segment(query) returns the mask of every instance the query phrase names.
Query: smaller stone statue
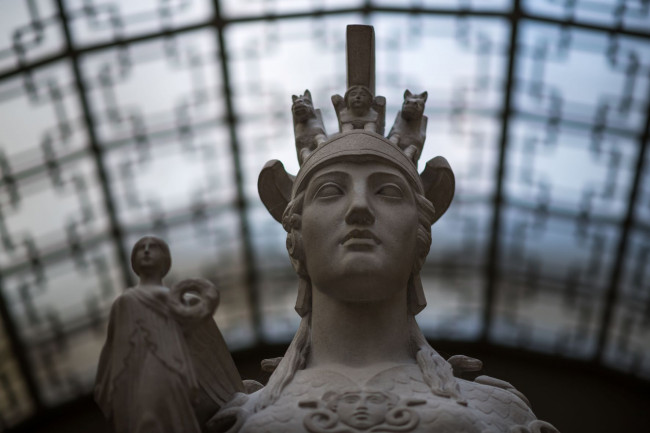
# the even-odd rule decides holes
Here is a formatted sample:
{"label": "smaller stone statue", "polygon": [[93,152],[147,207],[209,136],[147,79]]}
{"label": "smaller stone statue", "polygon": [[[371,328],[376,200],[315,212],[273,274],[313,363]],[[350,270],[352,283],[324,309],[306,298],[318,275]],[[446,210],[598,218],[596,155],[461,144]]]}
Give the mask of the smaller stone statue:
{"label": "smaller stone statue", "polygon": [[331,99],[335,109],[339,123],[340,131],[344,132],[356,129],[361,129],[383,135],[385,123],[385,106],[386,102],[383,96],[374,96],[370,89],[362,85],[352,85],[346,92],[344,98],[337,94],[333,95]]}
{"label": "smaller stone statue", "polygon": [[309,90],[305,90],[304,94],[299,96],[293,95],[292,98],[293,102],[292,109],[296,147],[298,154],[298,158],[300,165],[317,147],[317,146],[325,141],[327,137],[323,123],[321,109],[314,109],[311,94]]}
{"label": "smaller stone statue", "polygon": [[116,433],[164,432],[169,433],[201,433],[208,419],[237,392],[243,391],[244,387],[223,339],[212,317],[220,298],[213,284],[203,279],[182,280],[170,290],[161,281],[171,268],[171,257],[168,245],[163,240],[153,236],[147,236],[139,240],[133,248],[131,258],[133,269],[140,279],[139,284],[126,290],[113,304],[110,315],[107,338],[100,358],[95,387],[95,399]]}
{"label": "smaller stone statue", "polygon": [[404,101],[402,106],[402,110],[398,112],[393,126],[388,135],[389,140],[400,147],[410,159],[417,163],[420,156],[426,137],[427,117],[423,115],[424,109],[428,94],[426,91],[420,94],[413,94],[407,89],[404,94]]}

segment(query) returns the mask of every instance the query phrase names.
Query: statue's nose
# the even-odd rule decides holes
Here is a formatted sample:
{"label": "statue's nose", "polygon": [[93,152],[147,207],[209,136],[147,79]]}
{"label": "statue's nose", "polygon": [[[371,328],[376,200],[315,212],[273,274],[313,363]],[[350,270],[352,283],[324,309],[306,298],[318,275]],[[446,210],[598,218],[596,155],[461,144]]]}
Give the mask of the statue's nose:
{"label": "statue's nose", "polygon": [[365,189],[353,191],[350,204],[345,219],[346,223],[352,225],[370,225],[374,223],[375,219],[374,213],[372,211],[368,202],[368,198]]}

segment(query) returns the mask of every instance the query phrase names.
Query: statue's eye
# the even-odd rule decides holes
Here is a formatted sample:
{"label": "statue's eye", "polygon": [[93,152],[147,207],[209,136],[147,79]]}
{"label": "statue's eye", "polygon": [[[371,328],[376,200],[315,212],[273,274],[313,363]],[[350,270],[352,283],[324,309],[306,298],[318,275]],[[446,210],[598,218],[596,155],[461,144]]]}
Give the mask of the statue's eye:
{"label": "statue's eye", "polygon": [[326,183],[319,188],[316,193],[314,197],[323,198],[327,198],[332,197],[339,196],[343,194],[343,190],[337,185],[333,183]]}
{"label": "statue's eye", "polygon": [[395,198],[402,198],[404,195],[402,189],[398,186],[394,184],[384,184],[377,190],[377,194],[384,197]]}
{"label": "statue's eye", "polygon": [[380,404],[384,402],[384,398],[380,396],[372,396],[367,400],[371,403],[376,404]]}
{"label": "statue's eye", "polygon": [[359,397],[354,395],[349,395],[351,396],[345,396],[343,399],[344,402],[349,404],[356,403],[359,399]]}

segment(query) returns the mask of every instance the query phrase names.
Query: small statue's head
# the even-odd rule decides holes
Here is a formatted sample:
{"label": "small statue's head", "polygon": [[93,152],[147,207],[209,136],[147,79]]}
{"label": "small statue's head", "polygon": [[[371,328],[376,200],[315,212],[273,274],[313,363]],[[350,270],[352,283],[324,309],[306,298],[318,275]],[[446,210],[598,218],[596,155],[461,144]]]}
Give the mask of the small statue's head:
{"label": "small statue's head", "polygon": [[131,258],[131,264],[134,271],[140,278],[144,275],[164,277],[168,272],[171,266],[171,256],[169,248],[165,241],[155,236],[145,236],[138,240],[132,249]]}
{"label": "small statue's head", "polygon": [[372,105],[374,98],[374,96],[371,91],[367,87],[360,85],[352,85],[346,92],[344,96],[344,100],[347,107],[350,109],[360,113],[368,111]]}
{"label": "small statue's head", "polygon": [[428,96],[428,92],[426,91],[420,94],[413,94],[407,89],[404,94],[404,99],[402,107],[401,114],[404,119],[409,120],[415,119],[422,116],[424,111],[426,101]]}
{"label": "small statue's head", "polygon": [[294,118],[297,122],[303,122],[311,118],[315,117],[315,111],[313,105],[311,94],[309,90],[305,90],[304,95],[292,95],[292,111]]}

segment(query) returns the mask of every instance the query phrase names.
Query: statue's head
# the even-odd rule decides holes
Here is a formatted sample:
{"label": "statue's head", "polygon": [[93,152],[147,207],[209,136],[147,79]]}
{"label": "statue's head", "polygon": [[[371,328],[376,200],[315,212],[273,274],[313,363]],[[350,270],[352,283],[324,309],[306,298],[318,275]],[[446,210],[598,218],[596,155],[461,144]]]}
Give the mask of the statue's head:
{"label": "statue's head", "polygon": [[[400,149],[379,135],[360,131],[353,131],[333,138],[304,163],[293,185],[292,199],[285,210],[282,220],[283,226],[288,233],[287,245],[294,267],[300,276],[329,295],[345,301],[366,302],[387,299],[396,290],[406,287],[411,277],[418,274],[429,250],[431,240],[430,229],[434,216],[432,204],[423,196],[423,187],[414,165]],[[378,286],[377,281],[385,283]]]}
{"label": "statue's head", "polygon": [[426,304],[418,274],[428,254],[431,241],[430,227],[447,208],[453,195],[453,174],[444,160],[434,160],[438,164],[419,175],[415,163],[398,147],[380,135],[362,130],[354,130],[333,136],[305,159],[296,177],[289,176],[278,161],[269,162],[261,174],[258,185],[262,199],[273,216],[282,223],[287,233],[287,246],[293,266],[301,279],[301,291],[296,309],[302,315],[309,311],[312,285],[330,296],[349,302],[371,302],[390,298],[394,291],[407,289],[409,311],[416,315]]}
{"label": "statue's head", "polygon": [[344,96],[344,102],[348,108],[360,112],[364,112],[368,110],[371,106],[374,98],[373,94],[370,89],[365,86],[361,85],[354,85],[349,87]]}
{"label": "statue's head", "polygon": [[426,101],[428,96],[428,92],[424,92],[420,94],[413,94],[407,89],[404,94],[404,99],[401,112],[402,117],[407,120],[421,118],[423,114]]}
{"label": "statue's head", "polygon": [[306,90],[302,95],[292,95],[292,113],[295,120],[299,122],[303,122],[310,118],[315,117],[315,113],[312,101],[310,90]]}
{"label": "statue's head", "polygon": [[141,277],[145,275],[150,276],[157,276],[161,278],[167,274],[171,266],[171,256],[169,248],[165,241],[155,236],[145,236],[138,240],[132,249],[131,258],[131,264],[134,271],[137,275]]}

